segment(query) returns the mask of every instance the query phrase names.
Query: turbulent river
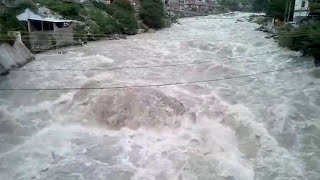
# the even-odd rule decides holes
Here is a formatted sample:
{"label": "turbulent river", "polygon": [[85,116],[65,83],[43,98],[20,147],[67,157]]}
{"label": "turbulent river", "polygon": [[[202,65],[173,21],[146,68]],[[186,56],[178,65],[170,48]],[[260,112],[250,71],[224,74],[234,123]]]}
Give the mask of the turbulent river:
{"label": "turbulent river", "polygon": [[36,54],[36,60],[0,79],[0,180],[18,179],[65,180],[128,180],[274,180],[302,179],[317,180],[320,176],[320,71],[314,67],[310,58],[301,57],[299,53],[280,48],[274,40],[264,38],[267,34],[254,30],[258,25],[245,20],[246,14],[239,13],[234,15],[217,15],[204,17],[180,19],[180,24],[175,24],[170,28],[153,33],[147,33],[129,37],[125,40],[92,42],[82,47],[73,47]]}

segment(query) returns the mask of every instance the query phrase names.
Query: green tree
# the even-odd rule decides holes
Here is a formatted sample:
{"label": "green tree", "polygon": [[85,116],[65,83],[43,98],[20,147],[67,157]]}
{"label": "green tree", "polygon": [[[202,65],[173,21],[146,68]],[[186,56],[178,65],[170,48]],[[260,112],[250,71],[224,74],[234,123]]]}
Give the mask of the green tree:
{"label": "green tree", "polygon": [[[81,5],[76,3],[70,3],[58,1],[52,0],[33,0],[36,2],[40,4],[44,5],[48,8],[59,14],[64,16],[67,17],[75,19],[79,19],[81,10],[85,8]],[[84,12],[86,11],[81,11]]]}
{"label": "green tree", "polygon": [[161,1],[162,0],[143,0],[143,2],[142,2],[139,14],[140,17],[146,25],[150,27],[155,29],[159,29],[165,27],[165,18],[166,18],[163,5]]}
{"label": "green tree", "polygon": [[117,10],[113,15],[113,17],[117,19],[119,23],[120,28],[122,33],[130,35],[136,34],[137,33],[138,25],[137,21],[132,13],[131,13],[127,11],[121,10]]}
{"label": "green tree", "polygon": [[119,30],[119,26],[116,21],[116,20],[104,13],[103,11],[99,10],[91,10],[89,13],[90,19],[91,19],[96,22],[99,27],[100,27],[99,30],[101,33],[108,34],[115,33],[121,31]]}
{"label": "green tree", "polygon": [[267,6],[266,11],[267,15],[276,18],[280,18],[278,19],[284,20],[285,16],[287,16],[286,13],[286,9],[288,5],[290,5],[290,1],[291,2],[291,6],[289,7],[291,10],[291,14],[290,16],[294,15],[293,14],[294,2],[291,0],[270,0],[270,1]]}
{"label": "green tree", "polygon": [[132,35],[137,33],[138,25],[138,23],[135,17],[135,12],[133,7],[129,1],[127,0],[117,0],[113,3],[108,5],[102,2],[93,1],[93,5],[94,7],[103,11],[107,13],[113,17],[117,22],[120,29],[122,33]]}
{"label": "green tree", "polygon": [[253,10],[253,11],[258,12],[260,12],[265,11],[268,4],[268,0],[254,0],[252,4]]}
{"label": "green tree", "polygon": [[107,12],[117,20],[122,33],[132,35],[137,33],[138,25],[138,23],[135,17],[133,5],[132,7],[131,3],[127,0],[117,0],[107,8]]}

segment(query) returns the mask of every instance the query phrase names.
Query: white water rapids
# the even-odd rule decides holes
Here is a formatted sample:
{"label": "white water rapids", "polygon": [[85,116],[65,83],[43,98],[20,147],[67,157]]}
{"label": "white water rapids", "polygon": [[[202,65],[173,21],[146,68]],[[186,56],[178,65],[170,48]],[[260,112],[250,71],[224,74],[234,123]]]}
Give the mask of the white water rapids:
{"label": "white water rapids", "polygon": [[[0,79],[0,89],[9,88],[37,89],[52,88],[56,90],[0,91],[0,180],[18,179],[23,180],[35,179],[48,180],[128,180],[274,180],[301,179],[316,180],[320,178],[320,88],[319,69],[314,68],[310,58],[303,58],[299,53],[280,48],[274,40],[264,38],[265,33],[253,30],[259,26],[244,19],[248,14],[239,13],[234,15],[217,15],[204,17],[180,19],[181,23],[155,33],[149,33],[132,36],[125,40],[92,42],[82,47],[64,48],[68,52],[60,55],[58,50],[37,54],[36,60],[21,68]],[[139,86],[201,81],[226,77],[242,76],[249,74],[257,74],[252,76],[201,83],[118,89],[93,89],[57,90],[61,88],[81,88]],[[293,66],[298,67],[265,73],[259,73]],[[133,68],[138,66],[165,66],[163,67]],[[245,22],[236,22],[240,18]],[[193,63],[188,65],[171,65]]]}

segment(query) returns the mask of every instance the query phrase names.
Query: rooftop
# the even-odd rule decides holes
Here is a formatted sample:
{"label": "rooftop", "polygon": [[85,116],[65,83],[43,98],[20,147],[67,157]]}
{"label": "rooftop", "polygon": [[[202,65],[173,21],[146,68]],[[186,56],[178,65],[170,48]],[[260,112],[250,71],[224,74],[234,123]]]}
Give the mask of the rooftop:
{"label": "rooftop", "polygon": [[17,19],[20,21],[24,21],[33,20],[38,21],[53,22],[57,23],[66,22],[72,22],[73,20],[56,19],[54,18],[44,18],[36,14],[29,9],[26,9],[24,12],[17,16]]}

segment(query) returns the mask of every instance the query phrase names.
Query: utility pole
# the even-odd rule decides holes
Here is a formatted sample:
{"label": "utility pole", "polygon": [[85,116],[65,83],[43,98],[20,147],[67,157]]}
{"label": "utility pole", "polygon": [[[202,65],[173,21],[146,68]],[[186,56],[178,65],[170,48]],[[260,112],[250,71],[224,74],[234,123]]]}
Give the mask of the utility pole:
{"label": "utility pole", "polygon": [[284,22],[286,22],[287,15],[288,9],[288,3],[290,2],[286,1],[286,6],[284,16]]}
{"label": "utility pole", "polygon": [[290,21],[290,18],[292,6],[292,0],[289,0],[289,4],[288,11],[287,21]]}

